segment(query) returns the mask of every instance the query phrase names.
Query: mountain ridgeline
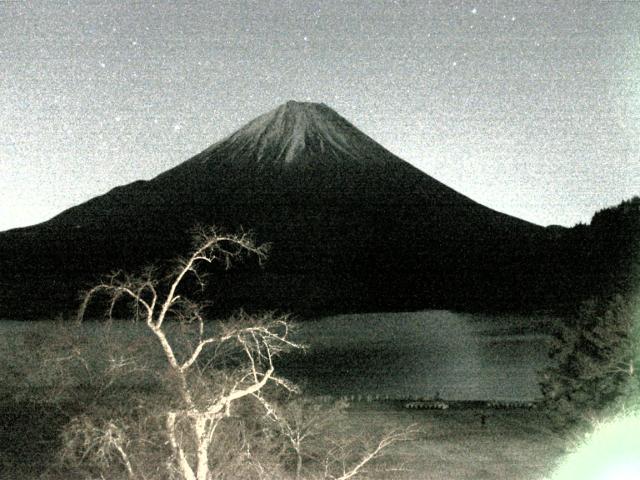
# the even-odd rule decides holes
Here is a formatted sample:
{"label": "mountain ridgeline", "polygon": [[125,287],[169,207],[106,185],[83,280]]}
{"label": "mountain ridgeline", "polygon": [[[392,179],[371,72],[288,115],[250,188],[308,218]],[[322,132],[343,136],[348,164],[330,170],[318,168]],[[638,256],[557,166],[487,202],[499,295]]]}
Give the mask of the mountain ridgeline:
{"label": "mountain ridgeline", "polygon": [[156,178],[124,185],[62,213],[45,223],[0,233],[0,317],[39,317],[76,307],[78,291],[94,282],[100,275],[118,269],[132,273],[148,264],[162,265],[189,248],[194,225],[215,225],[227,231],[251,230],[259,241],[273,244],[267,265],[258,266],[249,261],[228,272],[218,271],[206,295],[221,309],[242,307],[291,311],[302,315],[340,312],[434,308],[473,310],[526,310],[557,307],[583,294],[572,290],[576,273],[583,276],[579,288],[587,288],[591,264],[582,262],[578,271],[574,268],[589,239],[572,229],[541,227],[482,206],[393,155],[324,104],[289,102],[252,121],[232,135]]}

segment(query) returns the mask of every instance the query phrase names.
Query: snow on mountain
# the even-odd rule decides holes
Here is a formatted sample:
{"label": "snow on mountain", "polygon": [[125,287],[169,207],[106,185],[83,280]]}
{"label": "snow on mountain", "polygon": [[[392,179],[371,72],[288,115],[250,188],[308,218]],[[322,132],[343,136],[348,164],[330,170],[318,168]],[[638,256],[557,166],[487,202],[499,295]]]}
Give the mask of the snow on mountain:
{"label": "snow on mountain", "polygon": [[259,163],[288,164],[308,162],[312,159],[317,162],[327,162],[348,158],[352,162],[363,162],[380,165],[393,161],[400,161],[383,147],[361,132],[349,122],[325,104],[290,101],[273,110],[256,118],[224,140],[213,145],[200,155],[203,161],[207,161],[207,154],[220,149],[236,157],[249,153],[253,161]]}

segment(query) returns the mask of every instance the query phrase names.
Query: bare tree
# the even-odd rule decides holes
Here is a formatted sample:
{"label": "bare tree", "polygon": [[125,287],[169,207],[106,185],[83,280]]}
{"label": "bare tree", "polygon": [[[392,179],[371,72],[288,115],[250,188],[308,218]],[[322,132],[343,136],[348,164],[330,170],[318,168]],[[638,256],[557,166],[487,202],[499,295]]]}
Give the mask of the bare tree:
{"label": "bare tree", "polygon": [[391,446],[397,443],[409,441],[415,438],[419,431],[414,424],[404,429],[396,429],[386,432],[377,439],[365,439],[361,444],[359,450],[349,439],[339,438],[332,449],[329,450],[324,461],[324,480],[346,480],[354,478],[363,473],[364,469],[369,463],[378,458]]}
{"label": "bare tree", "polygon": [[[184,480],[210,480],[214,478],[282,478],[280,455],[281,438],[296,454],[295,478],[301,479],[304,458],[312,459],[315,469],[308,474],[334,480],[346,480],[362,474],[364,467],[390,445],[409,438],[414,430],[394,431],[354,448],[354,441],[337,433],[335,411],[319,408],[308,402],[295,401],[283,404],[270,400],[276,388],[294,394],[300,393],[296,387],[276,374],[274,359],[286,351],[304,348],[291,337],[292,325],[287,316],[270,313],[254,316],[241,311],[223,322],[206,322],[202,303],[189,299],[185,292],[194,284],[205,285],[204,265],[220,262],[227,268],[243,255],[254,255],[260,262],[266,257],[267,247],[256,245],[250,235],[223,235],[212,228],[198,231],[193,251],[181,260],[163,277],[153,268],[137,276],[114,273],[85,293],[76,319],[82,323],[89,305],[98,297],[107,300],[106,315],[110,320],[126,300],[133,319],[141,323],[159,348],[160,364],[141,365],[130,355],[112,351],[99,374],[99,395],[112,390],[118,373],[131,375],[141,371],[162,379],[159,395],[145,393],[116,405],[119,415],[112,410],[98,408],[75,418],[65,430],[63,453],[77,463],[89,463],[101,471],[118,466],[123,477],[131,479],[172,478]],[[77,363],[81,372],[91,370],[82,360],[86,352],[62,357],[57,360]]]}
{"label": "bare tree", "polygon": [[[180,289],[187,277],[191,276],[204,286],[204,279],[199,265],[221,262],[228,268],[233,260],[247,253],[254,254],[260,260],[265,259],[266,246],[257,246],[249,235],[223,235],[212,229],[200,231],[196,238],[196,246],[189,256],[181,260],[169,276],[168,286],[163,286],[150,269],[140,276],[114,275],[87,291],[77,317],[81,321],[92,298],[98,294],[106,294],[109,299],[109,317],[113,314],[116,303],[123,298],[129,299],[159,343],[181,398],[165,411],[165,433],[172,452],[174,465],[184,480],[210,480],[212,476],[210,468],[209,454],[216,430],[222,420],[231,416],[234,403],[246,397],[253,397],[268,407],[268,403],[262,396],[263,387],[271,383],[292,391],[294,386],[275,374],[274,358],[284,351],[302,347],[290,339],[290,324],[287,317],[270,314],[254,317],[241,312],[212,330],[206,327],[201,305],[189,300]],[[229,358],[218,356],[221,351],[228,353],[235,349],[240,357],[233,369],[208,368],[221,376],[215,379],[217,386],[202,392],[202,379],[199,362],[207,351],[213,352],[209,362]],[[136,472],[125,451],[122,430],[111,422],[104,428],[91,427],[112,449],[125,467],[130,477],[135,478]],[[178,346],[167,330],[167,324],[178,321],[182,326],[192,327],[194,334],[190,339],[188,347]]]}
{"label": "bare tree", "polygon": [[295,480],[303,479],[303,466],[306,460],[315,465],[316,469],[322,471],[321,477],[325,480],[346,480],[362,474],[366,465],[383,454],[384,450],[396,443],[408,441],[416,437],[419,431],[414,424],[406,428],[388,431],[383,433],[376,438],[371,432],[354,436],[341,431],[341,426],[349,423],[346,412],[349,403],[343,400],[339,400],[329,405],[323,405],[312,398],[299,396],[269,411],[269,418],[274,421],[278,430],[293,453],[295,460]]}
{"label": "bare tree", "polygon": [[274,423],[285,443],[291,450],[295,458],[295,480],[302,478],[303,465],[306,460],[318,461],[322,460],[325,454],[325,445],[327,437],[334,432],[335,422],[343,416],[343,411],[346,406],[346,402],[337,402],[327,408],[314,401],[312,398],[298,397],[282,404],[276,409],[270,411],[269,417]]}

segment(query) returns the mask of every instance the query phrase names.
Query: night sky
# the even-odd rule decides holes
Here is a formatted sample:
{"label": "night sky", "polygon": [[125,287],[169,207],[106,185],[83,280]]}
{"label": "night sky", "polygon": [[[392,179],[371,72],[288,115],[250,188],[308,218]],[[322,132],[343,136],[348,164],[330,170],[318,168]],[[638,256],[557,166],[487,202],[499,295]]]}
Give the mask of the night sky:
{"label": "night sky", "polygon": [[36,223],[114,187],[140,178],[148,179],[194,155],[257,116],[290,99],[326,103],[389,150],[462,193],[490,207],[543,225],[588,222],[594,211],[640,193],[640,1],[519,2],[335,1],[155,1],[0,1],[0,230]]}

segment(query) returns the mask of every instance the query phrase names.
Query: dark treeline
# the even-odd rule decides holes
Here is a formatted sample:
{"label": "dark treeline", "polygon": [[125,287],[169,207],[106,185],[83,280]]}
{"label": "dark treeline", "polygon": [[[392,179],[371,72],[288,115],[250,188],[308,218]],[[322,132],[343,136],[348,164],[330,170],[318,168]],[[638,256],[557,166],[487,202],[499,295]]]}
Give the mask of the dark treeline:
{"label": "dark treeline", "polygon": [[640,198],[636,197],[617,206],[597,212],[589,226],[580,225],[571,230],[565,239],[564,254],[566,259],[587,266],[590,270],[575,268],[574,273],[578,287],[575,291],[577,300],[556,329],[550,350],[551,366],[542,374],[541,381],[545,410],[557,427],[592,427],[599,417],[618,414],[638,405],[640,390],[640,305],[638,296],[640,284]]}
{"label": "dark treeline", "polygon": [[640,284],[640,197],[635,197],[616,206],[601,210],[594,214],[589,225],[579,224],[570,229],[558,231],[549,253],[558,266],[558,273],[554,280],[558,288],[558,305],[564,298],[570,310],[574,309],[587,299],[598,297],[608,297],[618,294],[629,297]]}
{"label": "dark treeline", "polygon": [[627,294],[639,284],[640,220],[640,198],[636,197],[596,213],[589,225],[541,228],[515,222],[499,224],[491,217],[478,220],[465,206],[448,206],[447,215],[423,219],[419,215],[422,205],[409,205],[401,215],[398,209],[376,210],[377,201],[356,216],[349,205],[337,205],[327,212],[325,202],[299,204],[296,211],[290,208],[263,214],[251,206],[245,212],[232,208],[227,215],[213,215],[190,207],[188,215],[180,216],[185,209],[165,210],[134,219],[115,215],[88,229],[53,223],[0,234],[0,316],[7,318],[51,318],[54,312],[75,310],[79,290],[94,283],[99,276],[118,269],[132,273],[149,264],[161,266],[189,247],[191,225],[204,222],[227,226],[228,231],[252,224],[259,242],[273,242],[267,264],[259,266],[250,262],[228,273],[219,268],[211,288],[203,294],[220,310],[239,308],[289,310],[301,316],[356,311],[380,311],[443,308],[471,311],[553,311],[561,313],[576,311],[583,301],[613,292]]}

